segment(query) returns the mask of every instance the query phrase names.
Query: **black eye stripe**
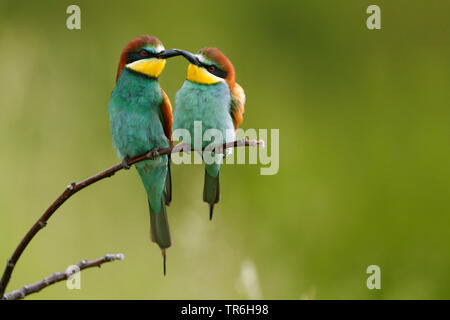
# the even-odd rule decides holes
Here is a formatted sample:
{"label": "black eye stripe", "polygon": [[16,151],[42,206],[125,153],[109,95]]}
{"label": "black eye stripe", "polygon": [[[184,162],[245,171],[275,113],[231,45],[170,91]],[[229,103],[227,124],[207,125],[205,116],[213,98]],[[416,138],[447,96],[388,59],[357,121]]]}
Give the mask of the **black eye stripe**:
{"label": "black eye stripe", "polygon": [[126,57],[126,64],[131,63],[138,60],[150,58],[156,56],[155,54],[151,52],[146,50],[147,53],[148,51],[148,55],[147,56],[143,56],[140,54],[141,50],[137,51],[139,52],[132,52],[127,54]]}
{"label": "black eye stripe", "polygon": [[[227,72],[224,71],[218,68],[217,66],[213,65],[202,64],[203,67],[210,73],[221,78],[225,79],[227,76]],[[216,69],[212,71],[208,69],[210,68],[212,66]]]}

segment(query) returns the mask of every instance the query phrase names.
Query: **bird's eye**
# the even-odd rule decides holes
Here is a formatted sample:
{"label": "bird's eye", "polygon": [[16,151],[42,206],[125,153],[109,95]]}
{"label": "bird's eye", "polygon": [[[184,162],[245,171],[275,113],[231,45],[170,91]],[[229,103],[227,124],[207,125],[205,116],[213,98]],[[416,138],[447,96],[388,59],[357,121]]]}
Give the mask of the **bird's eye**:
{"label": "bird's eye", "polygon": [[149,56],[149,52],[145,50],[140,50],[139,54],[143,57],[145,57]]}
{"label": "bird's eye", "polygon": [[214,72],[216,69],[216,67],[212,65],[210,67],[209,65],[207,69],[209,70],[207,71]]}

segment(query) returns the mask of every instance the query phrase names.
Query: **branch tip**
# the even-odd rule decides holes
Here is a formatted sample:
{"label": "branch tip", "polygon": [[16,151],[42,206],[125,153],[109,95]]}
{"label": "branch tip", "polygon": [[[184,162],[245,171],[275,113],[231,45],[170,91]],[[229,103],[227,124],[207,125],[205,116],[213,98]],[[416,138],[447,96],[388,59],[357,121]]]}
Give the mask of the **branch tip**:
{"label": "branch tip", "polygon": [[[15,300],[22,299],[26,296],[30,294],[35,293],[48,286],[67,279],[72,275],[78,272],[78,270],[74,268],[72,269],[67,269],[61,272],[56,272],[44,279],[32,284],[23,286],[21,289],[15,290],[4,295],[1,299],[4,300]],[[109,254],[111,255],[106,255],[102,258],[94,260],[89,260],[85,259],[79,262],[77,265],[80,266],[80,270],[89,268],[97,266],[101,267],[102,264],[110,261],[119,260],[123,260],[123,254]]]}
{"label": "branch tip", "polygon": [[120,260],[124,260],[124,254],[122,253],[120,253],[116,255],[117,259]]}

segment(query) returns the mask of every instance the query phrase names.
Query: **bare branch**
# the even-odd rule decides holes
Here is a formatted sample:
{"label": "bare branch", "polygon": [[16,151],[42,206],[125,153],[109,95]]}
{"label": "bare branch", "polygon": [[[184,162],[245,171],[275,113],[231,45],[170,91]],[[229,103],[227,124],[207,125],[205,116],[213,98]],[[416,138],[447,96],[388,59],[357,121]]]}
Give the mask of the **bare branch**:
{"label": "bare branch", "polygon": [[[46,226],[48,221],[56,210],[67,200],[74,194],[92,184],[104,179],[112,176],[118,171],[122,170],[125,166],[129,166],[145,160],[151,160],[159,156],[172,153],[172,147],[158,149],[156,155],[152,150],[128,160],[124,163],[120,163],[82,181],[77,183],[74,182],[67,186],[63,193],[58,197],[34,224],[21,241],[10,258],[9,258],[0,282],[0,297],[2,297],[6,289],[15,266],[24,250],[37,233],[44,227]],[[228,143],[226,143],[221,146],[222,149],[226,149],[241,146],[255,146],[259,145],[263,146],[263,141],[249,141],[244,139]]]}
{"label": "bare branch", "polygon": [[108,254],[103,257],[99,258],[95,260],[90,260],[85,259],[76,264],[77,268],[69,268],[63,271],[54,273],[46,278],[30,285],[26,285],[19,289],[8,293],[3,296],[3,300],[17,300],[22,299],[30,294],[38,292],[44,288],[51,285],[61,281],[69,279],[69,277],[82,270],[93,267],[101,267],[101,265],[105,263],[124,259],[124,255],[120,253],[118,254]]}

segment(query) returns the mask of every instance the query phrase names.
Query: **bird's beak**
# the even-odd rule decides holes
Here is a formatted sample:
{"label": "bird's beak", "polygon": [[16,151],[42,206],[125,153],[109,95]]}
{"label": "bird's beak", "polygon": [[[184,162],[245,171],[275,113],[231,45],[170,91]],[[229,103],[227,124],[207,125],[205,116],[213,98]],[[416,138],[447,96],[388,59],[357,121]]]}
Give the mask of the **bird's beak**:
{"label": "bird's beak", "polygon": [[184,57],[191,63],[194,65],[198,66],[202,66],[202,65],[197,57],[193,54],[187,51],[182,50],[178,49],[175,49],[173,50],[177,52]]}
{"label": "bird's beak", "polygon": [[161,52],[157,55],[157,58],[162,59],[169,58],[180,55],[187,59],[189,62],[197,66],[201,66],[201,64],[197,57],[193,54],[187,51],[178,49],[172,49],[170,50],[165,50]]}
{"label": "bird's beak", "polygon": [[180,53],[175,50],[164,50],[160,52],[155,56],[159,59],[165,59],[173,57],[180,55]]}

